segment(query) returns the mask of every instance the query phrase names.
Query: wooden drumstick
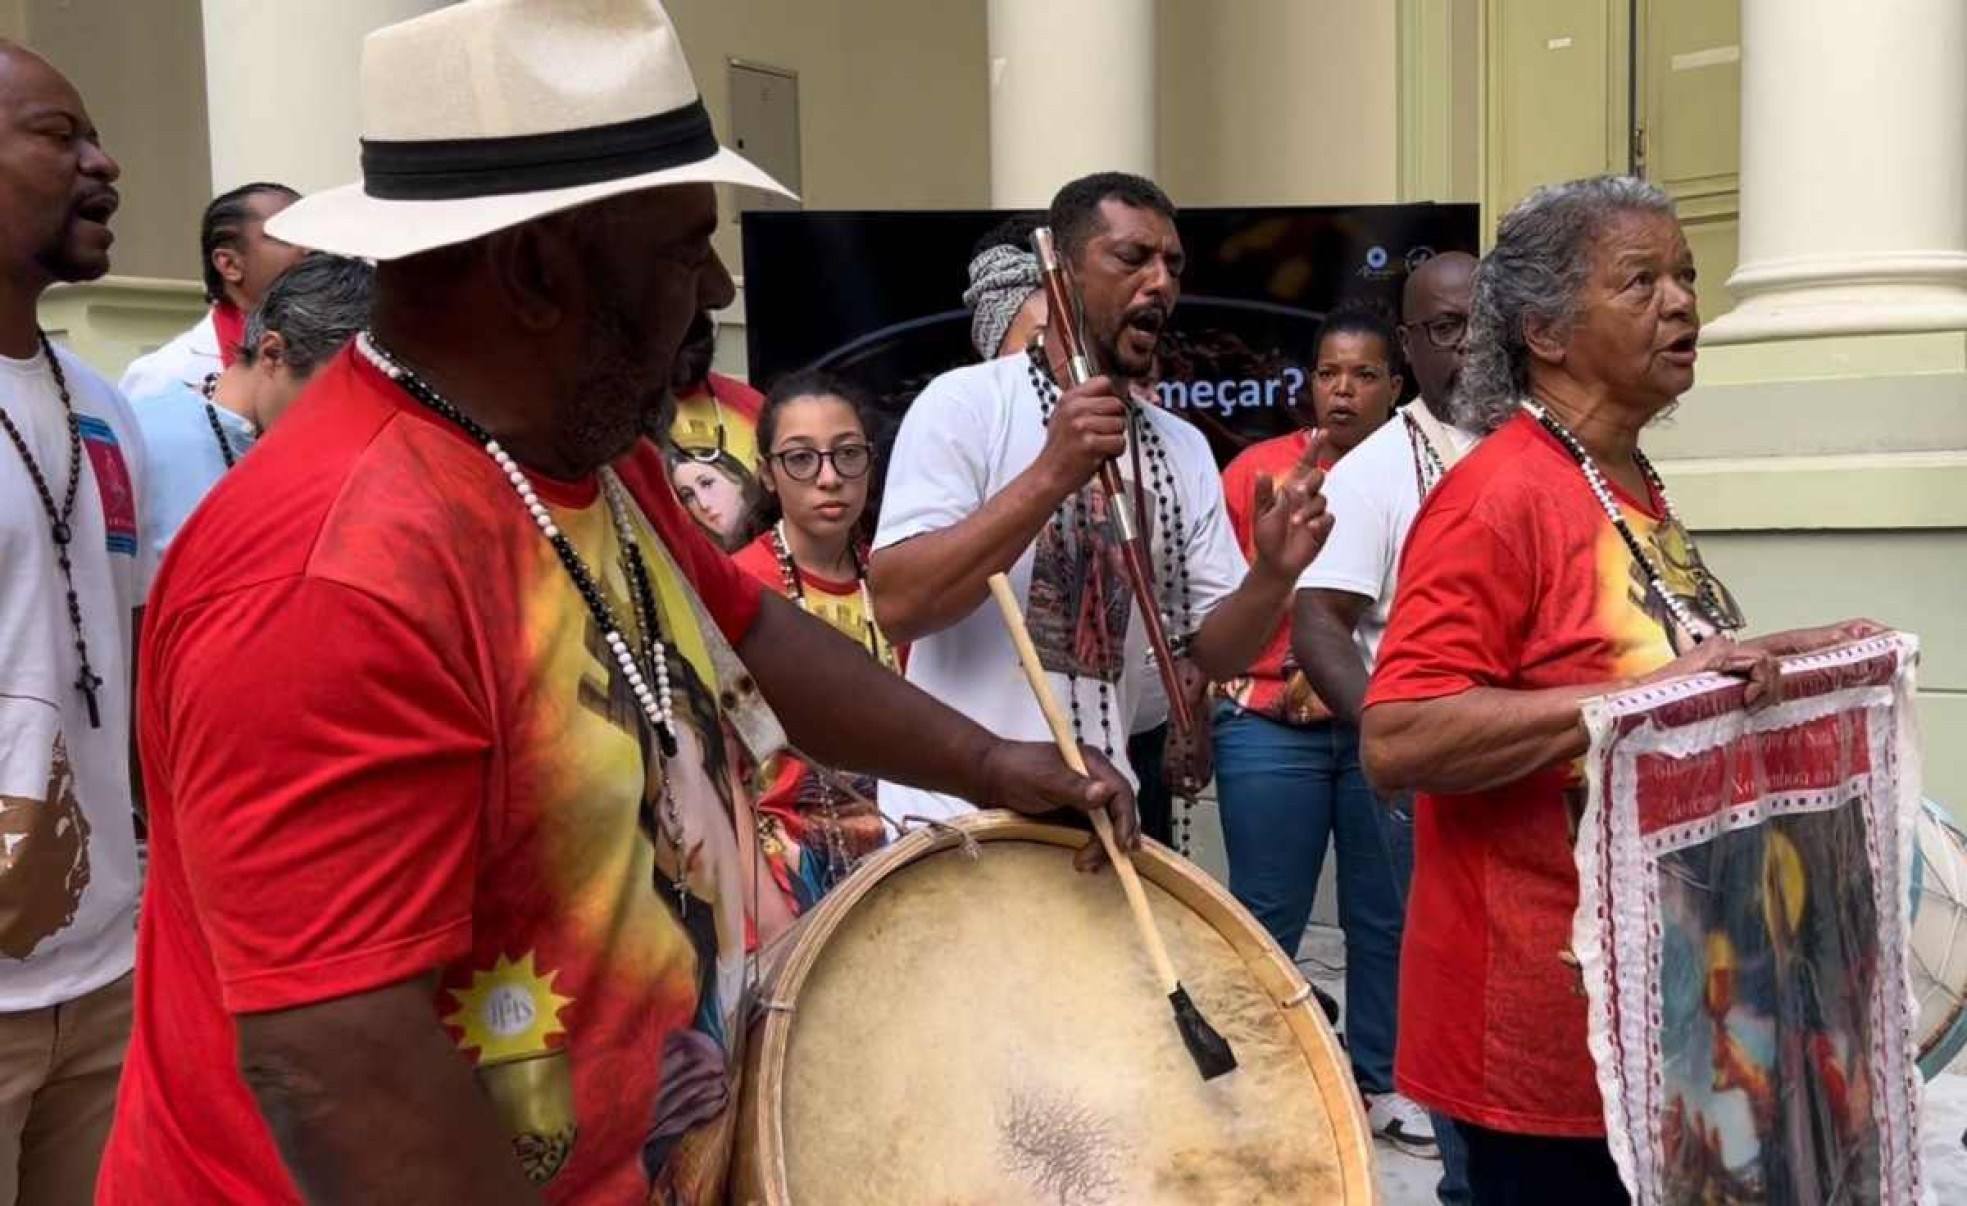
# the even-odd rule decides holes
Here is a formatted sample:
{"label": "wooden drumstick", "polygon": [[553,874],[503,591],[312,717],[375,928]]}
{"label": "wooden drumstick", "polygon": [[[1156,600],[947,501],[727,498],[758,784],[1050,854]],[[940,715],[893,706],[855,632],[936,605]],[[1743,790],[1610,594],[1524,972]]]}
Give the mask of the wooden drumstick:
{"label": "wooden drumstick", "polygon": [[[1091,823],[1120,881],[1137,930],[1157,976],[1166,987],[1180,1036],[1205,1080],[1213,1079],[1237,1068],[1235,1056],[1227,1041],[1204,1019],[1187,994],[1172,964],[1132,859],[1118,848],[1109,817],[1104,809],[1090,812]],[[1065,714],[1053,691],[1007,577],[1000,573],[991,575],[987,584],[1001,611],[1028,683],[1067,766],[1081,775],[1091,777]]]}

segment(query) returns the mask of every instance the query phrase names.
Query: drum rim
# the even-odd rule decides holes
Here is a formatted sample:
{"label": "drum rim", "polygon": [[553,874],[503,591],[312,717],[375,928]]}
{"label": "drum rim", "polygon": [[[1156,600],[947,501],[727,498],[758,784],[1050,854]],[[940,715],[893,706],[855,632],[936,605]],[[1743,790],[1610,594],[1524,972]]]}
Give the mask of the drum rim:
{"label": "drum rim", "polygon": [[[734,1186],[756,1171],[764,1180],[745,1201],[774,1206],[791,1206],[782,1112],[784,1093],[764,1093],[762,1081],[781,1089],[798,996],[829,937],[878,884],[903,867],[970,842],[1025,841],[1075,849],[1088,841],[1088,833],[1006,812],[985,811],[918,829],[870,856],[785,938],[791,943],[763,986],[764,1005],[746,1039],[758,1046],[746,1054],[747,1073],[740,1108],[755,1137],[757,1170],[732,1170]],[[1197,914],[1227,942],[1278,1005],[1306,1058],[1333,1130],[1344,1204],[1376,1201],[1375,1152],[1370,1128],[1347,1058],[1303,975],[1248,911],[1213,877],[1165,846],[1144,838],[1134,860],[1142,877]],[[1227,915],[1242,925],[1225,928],[1217,918]]]}
{"label": "drum rim", "polygon": [[[1926,1032],[1915,1033],[1915,1062],[1924,1081],[1930,1081],[1946,1069],[1967,1045],[1967,995],[1959,998],[1938,1027]],[[1967,859],[1967,832],[1944,806],[1929,798],[1921,798],[1921,820],[1937,826],[1944,838]],[[1911,860],[1909,923],[1917,919],[1922,894],[1925,862],[1919,843],[1919,826],[1916,822],[1913,828],[1913,856]],[[1915,997],[1911,1004],[1917,1026],[1918,1003]]]}

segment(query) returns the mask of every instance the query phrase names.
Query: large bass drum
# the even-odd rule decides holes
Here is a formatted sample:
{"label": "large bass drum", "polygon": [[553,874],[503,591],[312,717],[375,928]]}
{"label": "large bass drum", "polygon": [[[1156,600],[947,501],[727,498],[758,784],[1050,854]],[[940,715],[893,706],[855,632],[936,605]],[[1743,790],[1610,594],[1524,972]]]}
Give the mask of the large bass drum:
{"label": "large bass drum", "polygon": [[1939,805],[1927,799],[1918,819],[1912,881],[1911,949],[1913,986],[1918,1011],[1917,1032],[1919,1070],[1928,1081],[1936,1076],[1967,1048],[1967,837]]}
{"label": "large bass drum", "polygon": [[1372,1143],[1345,1057],[1296,968],[1220,886],[1174,854],[1147,844],[1136,861],[1172,957],[1200,1010],[1233,1045],[1240,1067],[1205,1083],[1180,1042],[1111,872],[1076,874],[1070,857],[1087,835],[1005,814],[976,814],[951,827],[915,832],[873,857],[776,946],[751,1029],[730,1200],[750,1206],[1144,1206],[1161,1203],[1369,1203],[1373,1196]]}

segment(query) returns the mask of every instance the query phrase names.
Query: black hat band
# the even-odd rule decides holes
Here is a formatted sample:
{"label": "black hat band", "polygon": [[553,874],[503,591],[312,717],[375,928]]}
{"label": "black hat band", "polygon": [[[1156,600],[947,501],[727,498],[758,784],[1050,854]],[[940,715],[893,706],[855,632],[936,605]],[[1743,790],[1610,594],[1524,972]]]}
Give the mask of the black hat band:
{"label": "black hat band", "polygon": [[536,134],[486,138],[414,141],[362,140],[363,189],[376,199],[414,201],[452,200],[538,192],[627,178],[710,159],[720,150],[708,114],[700,98],[683,108],[620,123]]}

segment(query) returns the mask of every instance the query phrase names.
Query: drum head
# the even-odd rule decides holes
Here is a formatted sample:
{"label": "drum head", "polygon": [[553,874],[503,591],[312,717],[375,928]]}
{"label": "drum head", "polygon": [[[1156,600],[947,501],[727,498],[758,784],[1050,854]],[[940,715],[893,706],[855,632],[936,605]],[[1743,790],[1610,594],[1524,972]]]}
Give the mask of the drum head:
{"label": "drum head", "polygon": [[1219,928],[1225,920],[1255,929],[1244,914],[1207,917],[1151,880],[1146,887],[1173,959],[1200,1010],[1234,1047],[1240,1068],[1205,1084],[1178,1038],[1166,997],[1154,980],[1113,873],[1075,874],[1071,846],[1050,841],[989,840],[974,860],[953,847],[893,867],[833,922],[797,988],[777,1080],[785,1185],[799,1206],[974,1204],[1029,1206],[1222,1202],[1239,1204],[1365,1201],[1370,1168],[1354,1093],[1323,1024],[1303,1002],[1280,1008],[1276,966],[1264,984],[1247,954],[1275,958],[1275,948],[1242,939],[1240,953]]}

